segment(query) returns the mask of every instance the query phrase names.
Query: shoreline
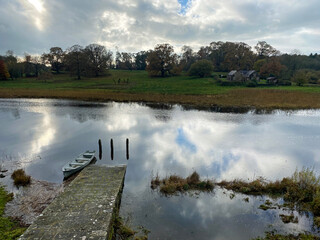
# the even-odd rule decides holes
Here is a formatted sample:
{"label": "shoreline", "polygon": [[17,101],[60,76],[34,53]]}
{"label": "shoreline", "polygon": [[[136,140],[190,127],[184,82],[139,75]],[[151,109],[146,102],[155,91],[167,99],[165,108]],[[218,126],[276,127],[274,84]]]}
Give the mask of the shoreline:
{"label": "shoreline", "polygon": [[143,103],[153,105],[179,104],[188,109],[210,110],[220,112],[227,112],[244,113],[249,111],[264,112],[270,112],[274,110],[311,110],[320,109],[320,94],[316,93],[310,93],[294,91],[263,89],[247,89],[233,90],[227,93],[222,94],[200,95],[172,94],[146,93],[135,93],[119,92],[96,89],[89,89],[85,90],[79,89],[65,89],[61,90],[37,89],[14,89],[0,88],[0,98],[34,98],[57,99],[79,100],[93,102],[106,102],[110,101],[121,102],[132,102]]}

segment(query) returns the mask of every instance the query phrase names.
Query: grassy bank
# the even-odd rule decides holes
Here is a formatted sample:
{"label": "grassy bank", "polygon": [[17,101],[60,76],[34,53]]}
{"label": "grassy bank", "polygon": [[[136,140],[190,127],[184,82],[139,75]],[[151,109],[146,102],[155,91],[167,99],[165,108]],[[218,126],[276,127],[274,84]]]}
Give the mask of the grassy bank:
{"label": "grassy bank", "polygon": [[58,98],[97,101],[122,101],[145,102],[175,103],[195,106],[196,107],[205,107],[218,106],[224,108],[236,107],[241,108],[276,109],[301,109],[320,108],[320,87],[301,87],[293,86],[248,88],[244,86],[219,86],[213,78],[197,78],[186,76],[181,76],[165,78],[150,78],[145,71],[121,71],[113,70],[109,76],[97,78],[85,78],[81,80],[77,80],[67,74],[56,75],[50,80],[42,81],[32,78],[0,82],[0,97],[5,98]]}
{"label": "grassy bank", "polygon": [[25,230],[25,228],[20,227],[20,225],[16,222],[6,217],[4,217],[4,211],[6,203],[12,199],[12,194],[8,194],[2,186],[0,186],[0,240],[6,240],[17,239]]}

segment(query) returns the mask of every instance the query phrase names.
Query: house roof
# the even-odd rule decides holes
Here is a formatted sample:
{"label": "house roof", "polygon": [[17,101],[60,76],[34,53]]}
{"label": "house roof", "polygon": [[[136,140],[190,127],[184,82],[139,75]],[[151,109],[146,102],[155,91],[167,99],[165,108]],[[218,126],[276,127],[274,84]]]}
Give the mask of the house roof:
{"label": "house roof", "polygon": [[229,72],[228,75],[229,76],[235,75],[234,74],[238,71],[235,70],[233,70]]}
{"label": "house roof", "polygon": [[250,77],[254,72],[255,74],[255,70],[248,70],[250,71],[246,70],[240,70],[242,71],[238,71],[245,77]]}

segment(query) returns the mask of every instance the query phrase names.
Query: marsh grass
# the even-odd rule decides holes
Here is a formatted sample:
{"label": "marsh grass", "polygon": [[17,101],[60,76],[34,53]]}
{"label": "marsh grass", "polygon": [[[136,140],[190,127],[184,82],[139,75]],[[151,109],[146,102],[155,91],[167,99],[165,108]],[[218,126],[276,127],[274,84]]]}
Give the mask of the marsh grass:
{"label": "marsh grass", "polygon": [[[244,181],[240,180],[228,181],[222,181],[216,184],[220,186],[220,187],[237,192],[250,195],[266,195],[278,197],[283,197],[285,202],[284,206],[292,208],[296,206],[301,210],[311,211],[314,214],[315,218],[320,217],[320,178],[316,176],[313,169],[304,168],[300,171],[296,170],[292,176],[284,178],[280,181],[269,182],[262,178],[259,178],[253,181],[249,182]],[[266,210],[272,208],[271,204],[265,204],[260,205],[260,209]]]}
{"label": "marsh grass", "polygon": [[14,181],[14,185],[18,187],[21,186],[26,186],[30,184],[31,182],[31,177],[27,175],[26,174],[24,170],[22,169],[17,169],[19,170],[15,170],[12,174],[11,177]]}
{"label": "marsh grass", "polygon": [[172,175],[161,180],[158,175],[154,178],[151,181],[151,188],[153,189],[160,188],[160,192],[166,195],[170,195],[174,194],[178,192],[185,192],[189,190],[212,191],[214,188],[214,184],[212,181],[208,180],[201,181],[200,178],[199,174],[197,172],[193,172],[191,175],[186,178],[183,178],[177,175]]}
{"label": "marsh grass", "polygon": [[279,234],[275,232],[271,231],[273,232],[266,232],[266,236],[264,237],[259,237],[252,240],[319,240],[320,238],[317,236],[316,236],[309,234],[301,233],[297,235],[290,234],[288,235]]}
{"label": "marsh grass", "polygon": [[228,190],[232,190],[236,192],[240,192],[246,194],[255,195],[268,194],[277,195],[281,195],[285,193],[288,182],[287,178],[282,179],[281,181],[269,182],[267,181],[263,178],[258,178],[258,179],[248,182],[241,180],[226,181],[222,181],[216,184]]}

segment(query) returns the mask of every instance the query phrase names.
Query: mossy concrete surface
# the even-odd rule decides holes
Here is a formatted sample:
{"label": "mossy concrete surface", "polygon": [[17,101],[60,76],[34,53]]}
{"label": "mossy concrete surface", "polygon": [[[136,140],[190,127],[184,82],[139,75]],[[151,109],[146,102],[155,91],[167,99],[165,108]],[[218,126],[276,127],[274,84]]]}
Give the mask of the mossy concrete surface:
{"label": "mossy concrete surface", "polygon": [[40,216],[27,230],[21,237],[22,240],[27,239],[79,239],[83,240],[96,239],[109,239],[113,231],[113,221],[114,215],[117,211],[120,203],[126,169],[125,165],[111,167],[107,166],[90,165],[83,170],[61,194],[46,208]]}

